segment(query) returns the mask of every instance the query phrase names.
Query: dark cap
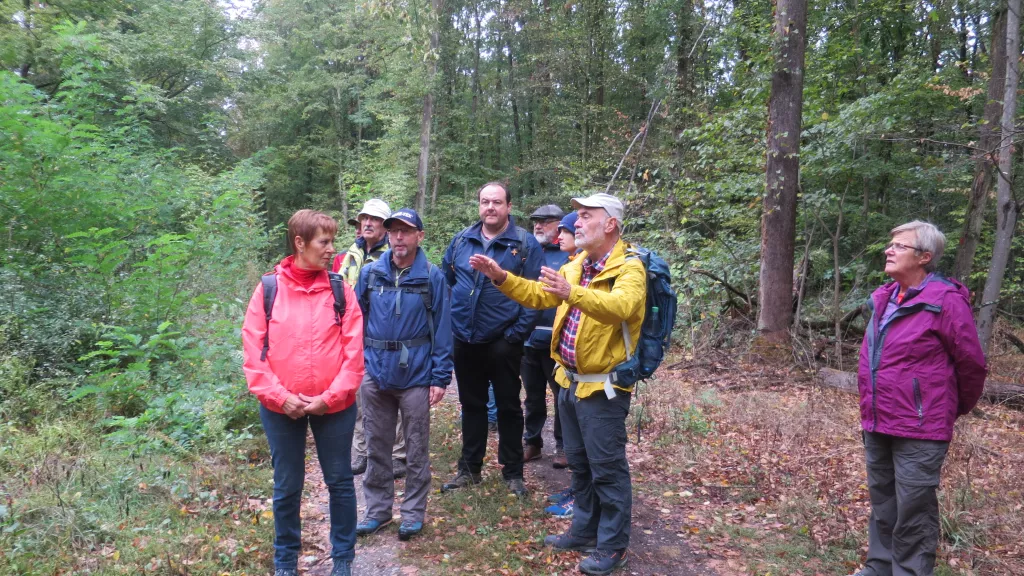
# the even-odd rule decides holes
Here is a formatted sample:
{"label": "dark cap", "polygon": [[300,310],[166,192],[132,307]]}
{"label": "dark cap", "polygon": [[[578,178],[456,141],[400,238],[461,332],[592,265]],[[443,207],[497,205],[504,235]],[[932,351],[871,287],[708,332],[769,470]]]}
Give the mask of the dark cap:
{"label": "dark cap", "polygon": [[354,218],[349,218],[346,223],[350,226],[358,226],[361,224]]}
{"label": "dark cap", "polygon": [[559,206],[552,204],[539,207],[528,217],[532,220],[537,220],[560,219],[566,214]]}
{"label": "dark cap", "polygon": [[420,231],[424,229],[423,223],[416,211],[410,208],[403,208],[391,213],[390,217],[384,220],[383,224],[386,229],[390,229],[391,225],[397,220],[409,225]]}

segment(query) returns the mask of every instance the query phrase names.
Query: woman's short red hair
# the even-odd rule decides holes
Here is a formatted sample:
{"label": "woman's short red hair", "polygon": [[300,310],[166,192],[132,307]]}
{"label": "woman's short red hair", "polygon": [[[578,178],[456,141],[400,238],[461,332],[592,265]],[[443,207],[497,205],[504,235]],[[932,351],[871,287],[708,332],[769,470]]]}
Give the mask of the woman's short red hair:
{"label": "woman's short red hair", "polygon": [[311,242],[320,231],[325,232],[334,237],[337,233],[337,222],[327,214],[311,209],[301,209],[291,216],[287,224],[287,231],[290,248],[292,254],[296,253],[295,238],[300,237],[307,243]]}

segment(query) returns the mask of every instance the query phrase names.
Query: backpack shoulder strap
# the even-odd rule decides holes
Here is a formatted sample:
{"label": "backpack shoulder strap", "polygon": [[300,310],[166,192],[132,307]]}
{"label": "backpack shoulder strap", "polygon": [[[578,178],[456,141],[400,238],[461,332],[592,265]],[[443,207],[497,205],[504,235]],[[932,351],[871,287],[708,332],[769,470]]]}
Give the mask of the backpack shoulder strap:
{"label": "backpack shoulder strap", "polygon": [[272,315],[272,309],[276,298],[277,288],[277,277],[276,273],[270,273],[261,277],[261,282],[263,289],[263,304],[265,315],[266,326],[262,351],[261,354],[261,361],[266,361],[266,357],[269,349],[269,328]]}
{"label": "backpack shoulder strap", "polygon": [[341,273],[328,272],[329,279],[334,298],[334,309],[336,318],[336,322],[340,325],[345,313],[346,303],[346,299],[344,291],[344,278]]}
{"label": "backpack shoulder strap", "polygon": [[368,320],[370,305],[370,293],[376,285],[379,273],[371,267],[363,293],[359,295],[360,302],[365,311],[363,315],[364,321],[364,329]]}

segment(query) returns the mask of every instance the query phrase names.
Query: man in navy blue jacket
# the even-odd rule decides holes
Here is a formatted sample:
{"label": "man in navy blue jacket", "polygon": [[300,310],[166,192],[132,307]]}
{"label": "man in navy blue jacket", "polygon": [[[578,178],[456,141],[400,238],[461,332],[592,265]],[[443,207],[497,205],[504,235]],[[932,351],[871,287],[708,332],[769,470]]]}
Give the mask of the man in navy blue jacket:
{"label": "man in navy blue jacket", "polygon": [[[560,388],[553,378],[554,361],[550,353],[550,347],[555,309],[542,310],[536,328],[526,342],[521,365],[521,376],[526,395],[525,406],[524,463],[540,458],[543,446],[542,432],[547,416],[547,390],[549,385],[556,397]],[[568,261],[568,254],[562,252],[559,245],[558,234],[559,223],[565,215],[558,205],[549,204],[539,208],[530,215],[534,236],[542,247],[543,265],[553,270],[557,270]],[[554,437],[556,446],[556,458],[562,454],[562,440],[560,422],[556,408],[554,419]]]}
{"label": "man in navy blue jacket", "polygon": [[394,493],[394,477],[391,454],[396,432],[396,419],[401,415],[406,438],[407,472],[399,538],[405,541],[422,530],[431,478],[429,463],[429,407],[441,401],[452,374],[452,339],[448,293],[443,272],[429,262],[419,245],[424,236],[422,220],[414,210],[403,207],[383,222],[390,235],[390,249],[377,261],[362,268],[356,290],[364,316],[365,375],[360,389],[368,451],[368,466],[363,483],[367,516],[357,525],[356,534],[363,535],[375,532],[391,522]]}
{"label": "man in navy blue jacket", "polygon": [[492,382],[498,411],[498,460],[503,467],[502,475],[512,493],[521,496],[527,494],[523,479],[523,435],[524,423],[520,392],[519,372],[524,342],[534,328],[540,312],[525,308],[502,294],[487,277],[469,267],[469,257],[476,254],[484,254],[495,260],[502,268],[519,276],[538,279],[543,259],[541,247],[533,236],[515,223],[511,214],[511,196],[504,184],[494,182],[484,185],[478,192],[480,221],[456,235],[445,252],[442,264],[451,293],[452,331],[455,339],[454,366],[463,411],[462,426],[463,445],[456,478],[442,486],[442,492],[479,483],[488,434],[487,419],[488,383]]}

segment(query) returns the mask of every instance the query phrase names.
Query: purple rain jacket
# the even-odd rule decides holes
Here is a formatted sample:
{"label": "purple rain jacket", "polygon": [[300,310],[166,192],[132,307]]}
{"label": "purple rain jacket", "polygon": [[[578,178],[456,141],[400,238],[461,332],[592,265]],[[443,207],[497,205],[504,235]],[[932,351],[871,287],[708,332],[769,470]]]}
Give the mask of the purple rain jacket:
{"label": "purple rain jacket", "polygon": [[858,374],[862,428],[866,431],[916,439],[951,441],[955,419],[971,410],[981,396],[987,369],[972,315],[968,290],[957,281],[935,274],[919,293],[902,303],[883,327],[882,320],[888,302],[898,285],[894,282],[882,286],[873,293],[868,303],[871,316],[861,349]]}

